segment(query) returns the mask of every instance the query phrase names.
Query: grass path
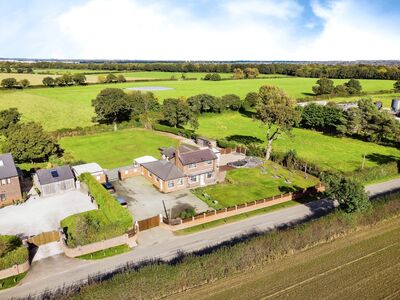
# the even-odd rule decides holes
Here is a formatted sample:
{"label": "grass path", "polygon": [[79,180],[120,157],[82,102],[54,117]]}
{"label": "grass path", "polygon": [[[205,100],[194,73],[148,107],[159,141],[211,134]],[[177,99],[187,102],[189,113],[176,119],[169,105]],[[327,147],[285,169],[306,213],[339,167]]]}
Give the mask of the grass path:
{"label": "grass path", "polygon": [[326,244],[320,245],[248,271],[178,294],[174,295],[166,299],[306,299],[381,299],[386,297],[394,299],[400,296],[400,278],[398,274],[400,270],[400,262],[398,258],[400,254],[400,217],[371,228],[366,228],[360,231]]}

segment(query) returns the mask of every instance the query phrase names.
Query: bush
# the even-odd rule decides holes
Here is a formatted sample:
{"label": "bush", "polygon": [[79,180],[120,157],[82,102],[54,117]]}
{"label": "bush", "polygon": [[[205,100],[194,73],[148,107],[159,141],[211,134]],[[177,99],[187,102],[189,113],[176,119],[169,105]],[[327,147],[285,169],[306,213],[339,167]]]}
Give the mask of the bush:
{"label": "bush", "polygon": [[133,218],[127,209],[123,208],[107,190],[89,173],[85,173],[80,176],[80,180],[88,186],[89,192],[98,205],[99,209],[94,211],[90,211],[70,216],[61,221],[61,225],[67,237],[67,245],[74,247],[79,245],[83,245],[115,237],[123,234],[133,226]]}
{"label": "bush", "polygon": [[188,208],[186,209],[179,214],[180,218],[183,219],[189,218],[195,216],[196,214],[195,210],[192,208]]}
{"label": "bush", "polygon": [[6,236],[0,236],[0,271],[11,267],[17,264],[22,264],[28,260],[28,249],[22,245],[22,242],[20,238],[16,236],[10,236],[4,235]]}
{"label": "bush", "polygon": [[223,148],[237,148],[235,147],[239,145],[234,141],[229,141],[226,139],[218,139],[217,142],[218,147]]}
{"label": "bush", "polygon": [[195,139],[197,136],[197,134],[192,130],[181,128],[172,127],[160,124],[154,124],[153,127],[153,129],[157,131],[168,132],[176,135],[183,136],[188,138]]}
{"label": "bush", "polygon": [[391,162],[372,167],[357,170],[352,172],[345,173],[344,175],[349,178],[356,179],[361,182],[366,183],[371,182],[387,177],[395,176],[399,174],[400,162],[394,161]]}

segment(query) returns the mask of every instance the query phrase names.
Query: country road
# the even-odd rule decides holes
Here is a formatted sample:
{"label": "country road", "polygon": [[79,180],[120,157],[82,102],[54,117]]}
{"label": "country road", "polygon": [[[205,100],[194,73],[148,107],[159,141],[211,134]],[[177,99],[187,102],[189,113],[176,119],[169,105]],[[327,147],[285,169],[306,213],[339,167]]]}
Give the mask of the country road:
{"label": "country road", "polygon": [[[170,232],[160,227],[139,233],[138,246],[130,252],[98,261],[86,261],[68,258],[63,255],[58,255],[33,263],[31,270],[21,284],[16,287],[0,292],[0,299],[8,299],[12,297],[22,297],[30,295],[38,295],[47,289],[54,289],[63,285],[69,285],[80,282],[85,282],[90,275],[114,270],[118,267],[132,261],[133,263],[156,258],[168,260],[176,256],[179,251],[191,252],[205,248],[253,231],[263,231],[314,215],[326,213],[332,209],[332,202],[325,200],[319,200],[270,213],[249,218],[241,221],[210,229],[186,236],[175,236]],[[390,181],[369,186],[365,189],[372,195],[392,191],[400,188],[400,178]]]}

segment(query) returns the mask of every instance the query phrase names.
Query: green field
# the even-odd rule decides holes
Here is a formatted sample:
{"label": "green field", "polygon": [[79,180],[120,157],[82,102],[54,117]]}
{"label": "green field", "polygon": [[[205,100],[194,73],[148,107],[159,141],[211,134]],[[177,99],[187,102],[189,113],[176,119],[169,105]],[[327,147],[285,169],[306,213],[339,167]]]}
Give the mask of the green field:
{"label": "green field", "polygon": [[[31,74],[11,73],[0,73],[0,81],[5,78],[14,78],[18,80],[19,81],[23,79],[28,79],[30,83],[31,86],[39,85],[43,85],[42,81],[43,79],[44,78],[49,76],[55,78],[60,76],[56,75],[52,75],[36,74]],[[96,83],[97,81],[97,75],[85,75],[88,83]]]}
{"label": "green field", "polygon": [[327,101],[342,102],[356,102],[361,98],[365,98],[372,99],[373,102],[378,101],[382,101],[384,107],[389,108],[390,108],[392,99],[396,98],[400,99],[400,93],[391,93],[389,94],[385,94],[367,95],[363,96],[347,97],[339,97],[330,99]]}
{"label": "green field", "polygon": [[[360,167],[363,159],[364,154],[366,154],[366,161],[365,166],[374,166],[395,157],[400,159],[400,149],[381,146],[373,143],[369,143],[358,140],[347,138],[332,137],[321,133],[309,130],[295,128],[293,131],[293,137],[284,136],[275,142],[273,148],[277,151],[285,152],[294,148],[299,156],[311,162],[315,162],[320,166],[327,169],[332,169],[345,172],[354,170]],[[200,117],[198,134],[212,138],[221,138],[233,135],[244,135],[253,136],[265,141],[265,129],[260,127],[260,123],[238,113],[225,113],[221,115],[207,115]]]}
{"label": "green field", "polygon": [[87,162],[97,162],[104,168],[112,168],[125,166],[131,164],[134,158],[147,155],[155,156],[156,158],[160,157],[159,147],[177,146],[177,140],[147,130],[135,129],[127,129],[115,132],[98,134],[94,135],[62,138],[60,142],[61,146],[68,155],[72,155],[75,160],[81,160]]}
{"label": "green field", "polygon": [[306,180],[302,172],[296,171],[292,172],[273,162],[266,162],[262,168],[248,168],[236,169],[228,171],[225,183],[199,188],[193,191],[196,195],[209,205],[217,209],[242,204],[246,202],[258,200],[295,191],[316,185],[320,181],[316,178],[310,175]]}
{"label": "green field", "polygon": [[[41,122],[47,130],[53,130],[61,128],[72,128],[78,126],[88,126],[93,124],[91,120],[94,114],[91,106],[91,102],[102,89],[109,87],[121,88],[147,86],[161,86],[174,88],[172,90],[155,92],[156,96],[161,100],[168,97],[190,96],[201,93],[208,93],[216,96],[220,96],[230,93],[235,93],[242,97],[251,91],[257,91],[259,87],[266,84],[270,84],[278,86],[284,89],[293,97],[303,97],[308,93],[312,93],[312,87],[315,83],[316,79],[312,78],[289,78],[278,78],[247,80],[231,80],[212,82],[199,80],[191,81],[140,82],[133,83],[93,85],[87,86],[78,86],[55,88],[28,89],[24,90],[0,91],[0,109],[12,107],[17,107],[23,115],[23,121],[31,120]],[[392,88],[394,81],[376,80],[361,80],[365,91],[373,91]],[[341,83],[345,80],[336,80],[337,83]]]}

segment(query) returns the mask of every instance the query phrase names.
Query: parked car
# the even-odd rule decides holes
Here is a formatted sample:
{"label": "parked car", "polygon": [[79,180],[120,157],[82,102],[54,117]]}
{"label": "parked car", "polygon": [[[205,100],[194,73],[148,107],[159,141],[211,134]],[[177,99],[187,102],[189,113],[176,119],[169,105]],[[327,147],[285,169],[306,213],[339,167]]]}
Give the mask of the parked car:
{"label": "parked car", "polygon": [[115,191],[115,189],[113,185],[111,184],[113,183],[107,182],[103,184],[103,187],[108,191],[111,193],[114,193]]}
{"label": "parked car", "polygon": [[116,201],[118,201],[120,205],[126,208],[128,207],[128,204],[124,198],[120,196],[115,196]]}

